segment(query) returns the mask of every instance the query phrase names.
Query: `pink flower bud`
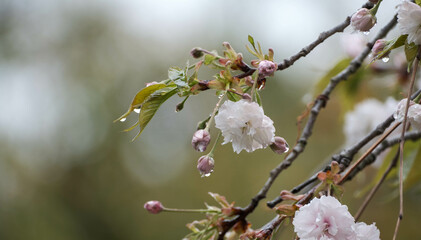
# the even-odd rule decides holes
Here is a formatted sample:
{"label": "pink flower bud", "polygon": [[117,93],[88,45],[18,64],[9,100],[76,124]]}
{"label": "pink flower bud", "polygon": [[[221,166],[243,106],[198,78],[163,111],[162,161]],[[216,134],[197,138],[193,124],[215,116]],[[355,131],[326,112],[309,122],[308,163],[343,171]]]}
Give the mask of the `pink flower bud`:
{"label": "pink flower bud", "polygon": [[147,87],[154,85],[159,83],[155,81],[154,81],[152,82],[146,83],[146,87]]}
{"label": "pink flower bud", "polygon": [[376,23],[376,17],[371,14],[369,9],[364,8],[360,8],[351,18],[351,24],[354,29],[358,31],[364,32],[368,32]]}
{"label": "pink flower bud", "polygon": [[278,154],[281,154],[287,152],[289,150],[289,146],[285,139],[281,137],[277,136],[275,136],[275,140],[270,146],[273,151]]}
{"label": "pink flower bud", "polygon": [[380,0],[369,0],[370,2],[375,4]]}
{"label": "pink flower bud", "polygon": [[199,171],[202,177],[207,177],[213,172],[214,164],[214,159],[211,157],[207,155],[200,157],[198,160],[197,168]]}
{"label": "pink flower bud", "polygon": [[[375,43],[372,49],[372,55],[375,56],[379,55],[379,53],[383,51],[387,44],[387,41],[383,39],[378,39]],[[389,54],[389,52],[385,54],[384,53],[383,57],[387,57]]]}
{"label": "pink flower bud", "polygon": [[205,130],[201,129],[202,130],[197,130],[194,134],[192,140],[192,145],[195,150],[200,152],[204,152],[210,142],[211,138],[209,132]]}
{"label": "pink flower bud", "polygon": [[242,95],[242,99],[249,100],[247,101],[252,101],[252,97],[247,93],[245,93]]}
{"label": "pink flower bud", "polygon": [[160,201],[149,201],[144,204],[144,208],[150,213],[153,214],[157,214],[163,210],[164,208]]}
{"label": "pink flower bud", "polygon": [[259,75],[261,75],[263,77],[269,76],[273,74],[276,70],[277,68],[277,64],[271,61],[265,60],[264,60],[260,62],[258,66]]}

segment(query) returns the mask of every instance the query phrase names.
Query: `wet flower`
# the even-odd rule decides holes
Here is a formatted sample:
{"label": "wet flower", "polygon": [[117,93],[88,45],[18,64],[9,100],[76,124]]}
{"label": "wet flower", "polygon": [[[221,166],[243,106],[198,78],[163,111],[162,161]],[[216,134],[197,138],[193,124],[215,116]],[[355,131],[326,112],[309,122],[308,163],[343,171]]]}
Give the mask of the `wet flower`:
{"label": "wet flower", "polygon": [[[410,101],[410,105],[408,109],[408,112],[407,117],[409,121],[414,128],[418,130],[421,130],[421,105],[416,103],[412,101]],[[405,113],[405,109],[407,101],[407,99],[402,99],[397,106],[397,110],[395,111],[394,116],[395,120],[402,122],[404,118]]]}
{"label": "wet flower", "polygon": [[202,156],[198,159],[197,168],[199,171],[202,177],[206,177],[210,175],[213,171],[214,167],[214,159],[208,155],[204,155],[206,156]]}
{"label": "wet flower", "polygon": [[281,137],[277,136],[276,135],[275,140],[270,146],[273,151],[278,154],[282,154],[288,151],[289,150],[289,146],[285,139]]}
{"label": "wet flower", "polygon": [[329,196],[323,196],[320,198],[315,198],[308,204],[300,208],[296,213],[293,221],[294,229],[298,236],[302,240],[315,240],[324,239],[341,240],[352,239],[355,237],[355,233],[352,228],[354,225],[354,219],[348,211],[347,206],[341,204],[336,198]]}
{"label": "wet flower", "polygon": [[261,60],[258,66],[259,75],[263,77],[269,76],[273,74],[277,69],[277,64],[271,61],[265,60],[262,61]]}
{"label": "wet flower", "polygon": [[398,27],[402,35],[408,34],[407,40],[409,43],[413,42],[418,45],[421,44],[421,7],[414,3],[408,1],[404,1],[398,5]]}
{"label": "wet flower", "polygon": [[194,149],[200,152],[204,152],[206,149],[211,139],[209,132],[206,130],[200,129],[202,130],[197,130],[194,134],[191,142]]}
{"label": "wet flower", "polygon": [[274,142],[275,138],[274,134],[275,130],[272,120],[264,114],[263,110],[257,103],[242,99],[242,100],[235,102],[227,101],[220,107],[218,115],[215,118],[215,124],[217,128],[221,130],[224,140],[223,144],[232,142],[233,149],[237,154],[244,150],[248,152],[252,152],[257,149],[265,148]]}
{"label": "wet flower", "polygon": [[376,18],[369,12],[371,11],[366,8],[360,8],[351,18],[351,24],[354,29],[358,31],[364,32],[368,32],[376,23]]}
{"label": "wet flower", "polygon": [[157,214],[163,210],[164,208],[161,202],[157,201],[149,201],[144,204],[144,208],[150,213],[155,214]]}
{"label": "wet flower", "polygon": [[356,235],[356,240],[380,240],[380,232],[374,223],[370,225],[368,225],[362,222],[357,222],[353,227],[353,229]]}

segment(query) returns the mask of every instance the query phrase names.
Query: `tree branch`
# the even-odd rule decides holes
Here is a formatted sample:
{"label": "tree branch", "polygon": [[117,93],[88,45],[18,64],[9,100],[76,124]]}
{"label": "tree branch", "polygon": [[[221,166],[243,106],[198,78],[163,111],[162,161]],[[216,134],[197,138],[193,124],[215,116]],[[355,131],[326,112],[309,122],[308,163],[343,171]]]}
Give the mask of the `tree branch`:
{"label": "tree branch", "polygon": [[252,212],[257,206],[260,200],[265,198],[268,191],[279,174],[290,166],[293,162],[304,150],[308,140],[311,135],[316,120],[321,109],[326,106],[330,95],[339,82],[346,80],[349,76],[357,71],[361,67],[362,63],[369,53],[376,40],[385,37],[388,32],[396,25],[397,19],[396,14],[391,21],[381,29],[371,42],[369,42],[364,50],[355,58],[351,62],[344,70],[332,78],[329,83],[320,96],[316,99],[311,111],[309,118],[297,143],[287,157],[275,168],[271,171],[268,179],[262,188],[256,196],[252,198],[251,203],[246,207],[241,209],[240,214],[233,218],[224,221],[223,228],[219,235],[218,239],[222,240],[226,232],[237,222],[246,218],[248,214]]}

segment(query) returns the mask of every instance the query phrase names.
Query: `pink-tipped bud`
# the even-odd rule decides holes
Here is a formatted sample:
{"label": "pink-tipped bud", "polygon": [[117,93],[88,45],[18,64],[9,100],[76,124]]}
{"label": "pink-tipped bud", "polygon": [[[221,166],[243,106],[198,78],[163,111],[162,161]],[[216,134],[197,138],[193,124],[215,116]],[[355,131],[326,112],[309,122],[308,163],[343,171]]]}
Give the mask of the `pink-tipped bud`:
{"label": "pink-tipped bud", "polygon": [[258,66],[259,75],[263,77],[269,76],[273,74],[277,69],[277,64],[271,61],[265,60],[264,60],[260,62]]}
{"label": "pink-tipped bud", "polygon": [[157,201],[149,201],[144,204],[144,208],[150,213],[153,214],[157,214],[161,212],[164,208],[161,202]]}
{"label": "pink-tipped bud", "polygon": [[358,31],[364,32],[368,32],[376,23],[376,18],[369,12],[371,11],[366,8],[360,8],[351,18],[351,24],[354,29]]}
{"label": "pink-tipped bud", "polygon": [[199,171],[202,177],[208,177],[213,172],[214,164],[214,159],[211,157],[207,155],[203,156],[198,159],[197,168]]}
{"label": "pink-tipped bud", "polygon": [[289,146],[285,139],[281,137],[277,136],[275,136],[275,140],[270,146],[270,147],[274,152],[278,154],[282,154],[288,151],[289,150]]}
{"label": "pink-tipped bud", "polygon": [[232,48],[229,42],[224,42],[221,44],[229,50],[232,49]]}
{"label": "pink-tipped bud", "polygon": [[[372,50],[372,54],[374,57],[378,55],[379,55],[379,53],[383,51],[387,44],[387,41],[383,39],[378,39],[373,46]],[[390,52],[389,52],[385,54],[384,53],[383,57],[387,57],[388,56]]]}
{"label": "pink-tipped bud", "polygon": [[245,94],[242,94],[242,99],[249,100],[247,101],[252,101],[252,97],[247,93],[243,93]]}
{"label": "pink-tipped bud", "polygon": [[204,152],[210,142],[211,138],[209,132],[205,130],[201,129],[202,130],[197,130],[194,134],[192,140],[192,145],[195,150],[200,152]]}
{"label": "pink-tipped bud", "polygon": [[147,87],[154,85],[159,83],[155,81],[154,81],[152,82],[146,83],[146,87]]}

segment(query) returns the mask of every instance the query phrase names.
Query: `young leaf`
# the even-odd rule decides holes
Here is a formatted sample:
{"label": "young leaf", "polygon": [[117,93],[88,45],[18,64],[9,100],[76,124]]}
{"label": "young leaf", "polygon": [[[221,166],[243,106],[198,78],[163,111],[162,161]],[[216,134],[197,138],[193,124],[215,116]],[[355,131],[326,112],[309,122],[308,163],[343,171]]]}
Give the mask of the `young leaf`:
{"label": "young leaf", "polygon": [[131,105],[129,107],[128,111],[125,113],[120,117],[113,122],[115,122],[119,121],[124,118],[125,118],[136,108],[140,107],[145,100],[146,99],[153,93],[158,90],[163,88],[167,86],[166,85],[162,83],[158,83],[158,84],[151,85],[149,86],[144,88],[137,93],[132,101]]}
{"label": "young leaf", "polygon": [[408,72],[409,72],[412,66],[413,61],[414,61],[418,51],[418,45],[416,45],[413,41],[411,44],[405,43],[405,47],[404,49],[406,57],[406,58],[408,65]]}
{"label": "young leaf", "polygon": [[140,135],[146,126],[152,118],[162,103],[164,102],[172,96],[177,92],[177,88],[176,86],[172,86],[170,87],[166,87],[159,90],[150,95],[150,96],[142,105],[141,112],[140,110],[138,123],[134,124],[139,125],[140,129],[138,134],[137,134],[133,140],[140,136]]}
{"label": "young leaf", "polygon": [[253,47],[255,46],[254,40],[252,36],[250,35],[248,35],[248,40]]}
{"label": "young leaf", "polygon": [[213,55],[207,54],[206,56],[205,54],[204,60],[204,64],[207,65],[211,64],[217,57]]}

